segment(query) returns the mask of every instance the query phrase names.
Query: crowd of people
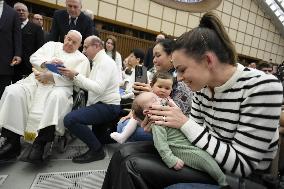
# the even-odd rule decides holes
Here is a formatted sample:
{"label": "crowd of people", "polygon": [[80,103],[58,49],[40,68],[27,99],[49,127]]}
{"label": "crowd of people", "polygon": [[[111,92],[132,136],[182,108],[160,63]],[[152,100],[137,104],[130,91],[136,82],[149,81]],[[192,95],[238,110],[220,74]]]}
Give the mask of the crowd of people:
{"label": "crowd of people", "polygon": [[[0,122],[2,143],[0,147],[0,162],[17,158],[21,152],[21,137],[33,144],[26,159],[30,163],[42,162],[45,145],[54,140],[55,134],[63,135],[66,129],[87,145],[88,151],[71,159],[75,163],[88,163],[106,158],[103,146],[94,130],[95,126],[102,125],[121,118],[117,125],[117,132],[111,133],[110,137],[121,144],[110,161],[102,188],[137,188],[141,189],[154,188],[229,188],[230,184],[226,178],[228,174],[262,182],[260,175],[266,173],[277,152],[279,133],[278,129],[283,95],[283,87],[277,78],[272,75],[272,66],[267,62],[246,67],[238,63],[236,50],[219,18],[212,12],[205,13],[201,18],[199,26],[179,36],[176,40],[166,39],[164,35],[159,34],[153,47],[150,47],[145,55],[143,50],[136,48],[123,60],[117,48],[117,39],[113,36],[108,36],[104,41],[98,37],[92,19],[92,15],[89,11],[82,12],[82,0],[66,0],[66,10],[55,11],[50,32],[43,32],[43,16],[35,13],[31,21],[27,18],[29,14],[26,4],[16,3],[12,9],[4,1],[0,0],[0,13],[6,18],[5,27],[0,25],[6,31],[0,30],[0,45],[5,51],[0,57]],[[73,93],[81,89],[88,91],[86,106],[72,111]],[[126,100],[132,103],[130,114],[120,118],[121,103]],[[139,73],[145,76],[145,82],[137,79]]]}

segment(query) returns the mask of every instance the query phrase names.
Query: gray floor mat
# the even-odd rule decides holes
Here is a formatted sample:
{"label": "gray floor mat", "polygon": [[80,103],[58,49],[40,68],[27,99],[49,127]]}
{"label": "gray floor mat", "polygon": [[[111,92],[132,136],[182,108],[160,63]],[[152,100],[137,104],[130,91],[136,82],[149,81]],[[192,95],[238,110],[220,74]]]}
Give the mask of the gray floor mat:
{"label": "gray floor mat", "polygon": [[9,175],[0,175],[0,186],[3,185],[5,181],[8,176]]}

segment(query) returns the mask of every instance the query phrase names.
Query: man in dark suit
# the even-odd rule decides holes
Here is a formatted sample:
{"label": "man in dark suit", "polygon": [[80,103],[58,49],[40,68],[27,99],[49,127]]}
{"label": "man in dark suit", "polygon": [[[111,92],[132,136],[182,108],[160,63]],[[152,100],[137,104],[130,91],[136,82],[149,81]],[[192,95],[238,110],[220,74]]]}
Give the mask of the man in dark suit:
{"label": "man in dark suit", "polygon": [[[87,37],[93,34],[93,21],[81,11],[82,5],[81,0],[66,0],[66,10],[58,10],[54,12],[54,13],[51,30],[50,33],[50,40],[53,41],[58,41],[63,42],[64,38],[64,37],[68,32],[71,29],[79,31],[82,35],[82,41],[84,41],[86,37]],[[79,49],[82,50],[82,47]]]}
{"label": "man in dark suit", "polygon": [[22,43],[20,25],[20,21],[17,12],[2,0],[0,0],[0,47],[1,51],[0,56],[0,98],[4,91],[5,87],[11,84],[12,77],[14,73],[14,67],[10,65],[19,64],[21,61],[21,53]]}
{"label": "man in dark suit", "polygon": [[28,76],[31,72],[32,74],[32,66],[29,60],[30,56],[44,44],[44,35],[41,27],[29,21],[28,16],[29,14],[28,9],[26,5],[22,3],[18,3],[14,4],[14,9],[18,12],[21,23],[22,41],[22,63],[14,66],[15,68],[15,72],[12,80],[13,82],[14,83],[21,79],[25,76]]}
{"label": "man in dark suit", "polygon": [[43,25],[43,16],[40,14],[34,14],[33,17],[32,22],[40,26],[42,29],[44,33],[44,43],[48,41],[49,37],[49,32],[44,30]]}

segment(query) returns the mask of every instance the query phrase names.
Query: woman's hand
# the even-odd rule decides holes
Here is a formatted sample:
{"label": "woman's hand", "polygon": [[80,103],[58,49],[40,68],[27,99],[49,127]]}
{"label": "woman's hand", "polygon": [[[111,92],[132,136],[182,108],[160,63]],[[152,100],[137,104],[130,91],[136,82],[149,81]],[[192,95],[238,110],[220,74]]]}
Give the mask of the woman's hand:
{"label": "woman's hand", "polygon": [[143,128],[145,132],[150,132],[151,130],[151,125],[155,122],[150,120],[148,115],[146,115],[144,119],[141,123],[141,127]]}
{"label": "woman's hand", "polygon": [[133,91],[135,95],[137,95],[143,92],[150,92],[151,90],[151,86],[148,84],[143,83],[139,82],[134,82],[133,87]]}
{"label": "woman's hand", "polygon": [[168,104],[168,106],[156,105],[152,105],[152,106],[148,112],[147,114],[152,122],[153,120],[155,124],[179,129],[180,128],[187,122],[189,118],[183,114],[179,107],[176,106],[173,102],[169,101]]}
{"label": "woman's hand", "polygon": [[64,76],[70,79],[71,80],[73,80],[76,75],[78,75],[78,72],[75,71],[67,68],[65,67],[58,67],[59,72]]}

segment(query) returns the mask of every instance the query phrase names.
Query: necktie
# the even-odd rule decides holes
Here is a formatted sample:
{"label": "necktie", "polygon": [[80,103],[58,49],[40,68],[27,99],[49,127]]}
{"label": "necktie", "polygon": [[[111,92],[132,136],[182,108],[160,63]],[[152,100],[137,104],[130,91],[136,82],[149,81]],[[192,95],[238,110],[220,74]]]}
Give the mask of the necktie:
{"label": "necktie", "polygon": [[74,29],[76,25],[75,22],[76,18],[71,17],[70,22],[69,26],[70,24],[70,30]]}

